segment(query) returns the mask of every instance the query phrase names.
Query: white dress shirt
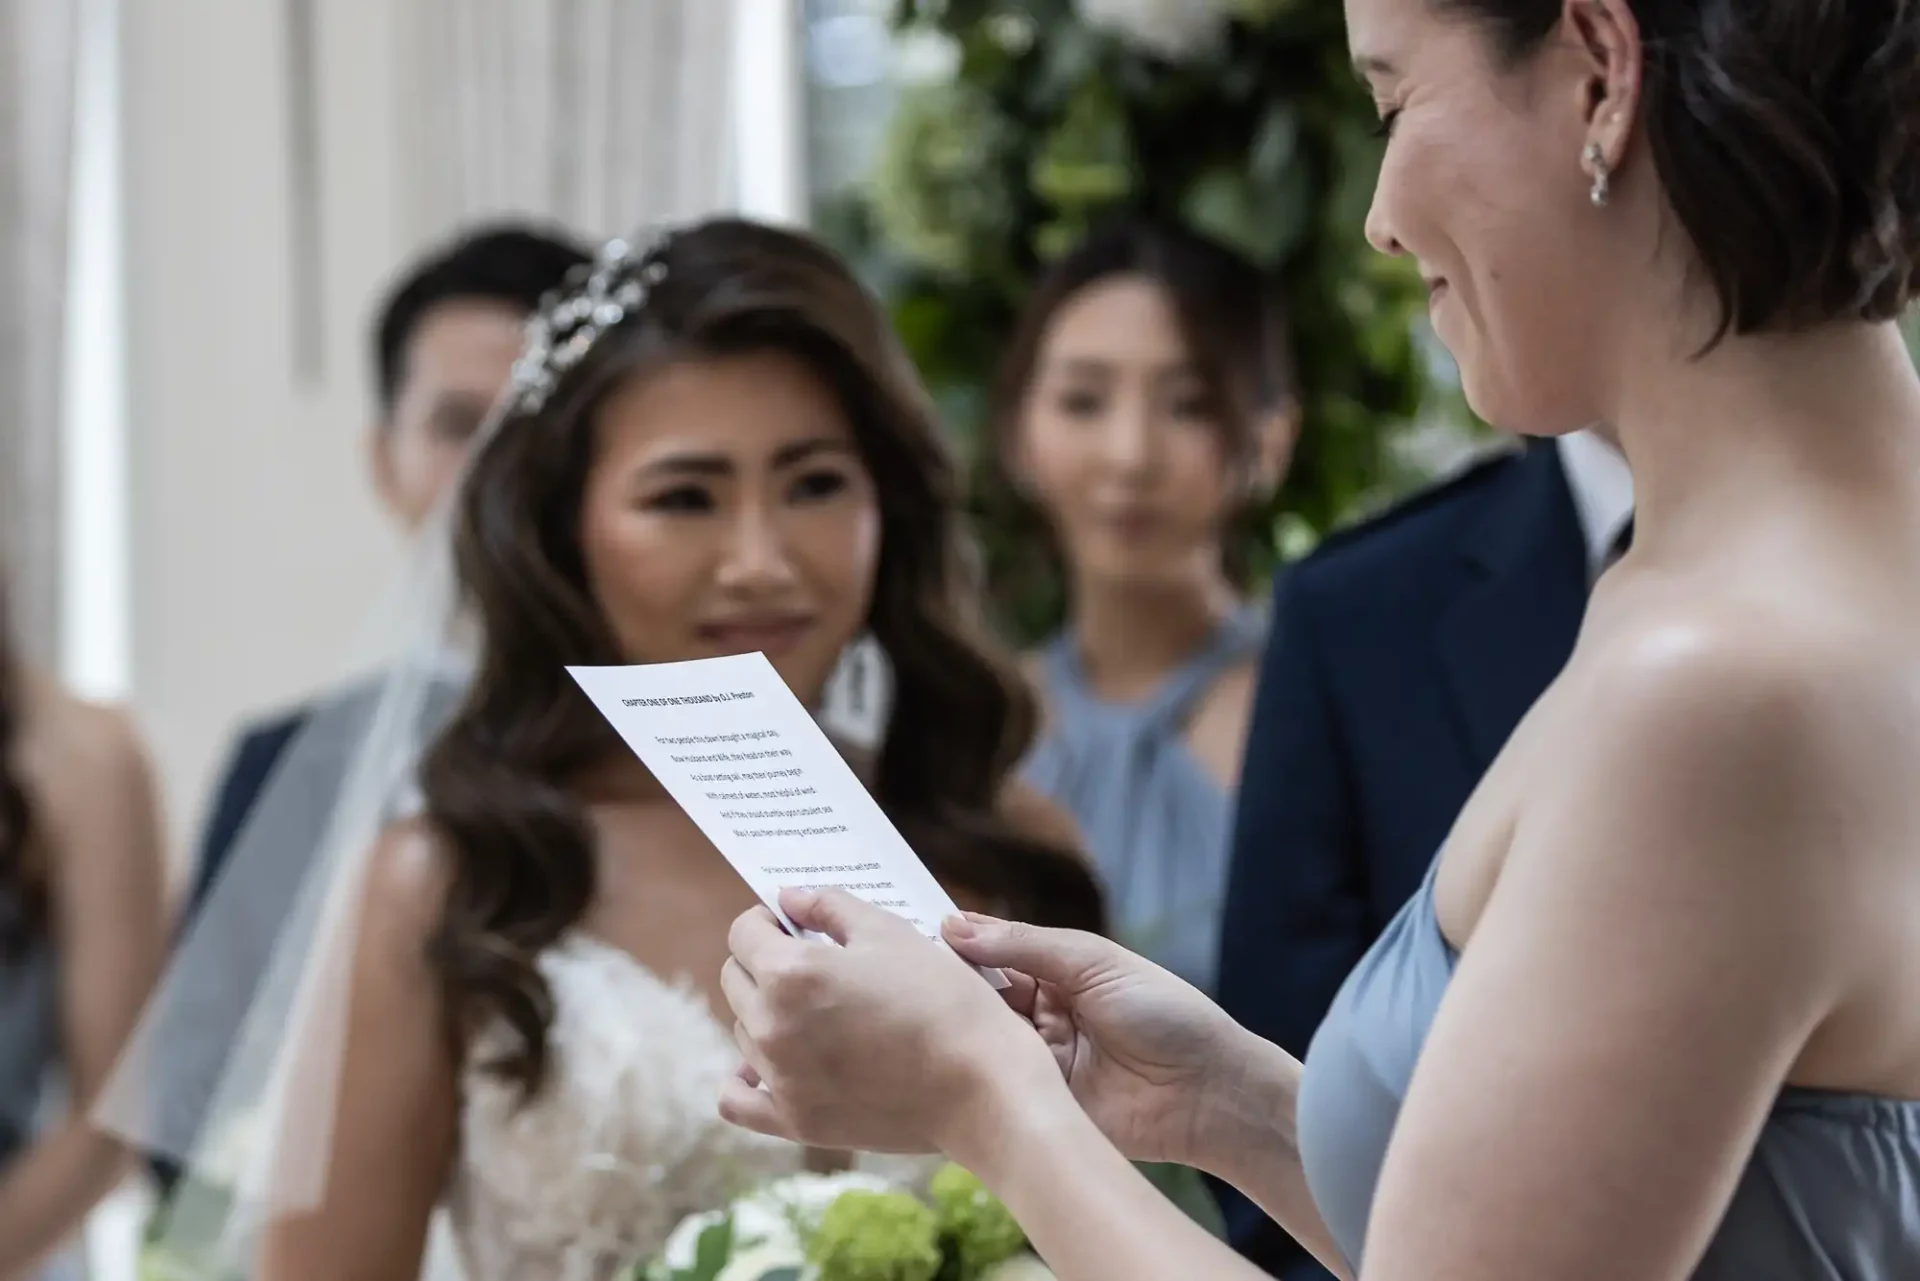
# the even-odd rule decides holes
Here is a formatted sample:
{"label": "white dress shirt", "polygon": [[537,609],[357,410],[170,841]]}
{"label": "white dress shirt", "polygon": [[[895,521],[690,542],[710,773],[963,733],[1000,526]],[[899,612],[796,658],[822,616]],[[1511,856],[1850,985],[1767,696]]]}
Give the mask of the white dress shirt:
{"label": "white dress shirt", "polygon": [[1556,437],[1555,444],[1558,449],[1587,546],[1590,581],[1606,568],[1617,540],[1634,511],[1633,481],[1624,457],[1614,446],[1588,429]]}

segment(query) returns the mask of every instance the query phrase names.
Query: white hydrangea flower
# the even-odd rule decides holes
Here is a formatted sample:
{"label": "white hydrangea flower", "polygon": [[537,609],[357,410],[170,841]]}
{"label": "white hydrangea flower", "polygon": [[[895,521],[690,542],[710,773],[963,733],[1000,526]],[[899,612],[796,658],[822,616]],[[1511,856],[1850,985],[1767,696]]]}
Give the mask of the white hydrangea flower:
{"label": "white hydrangea flower", "polygon": [[681,1221],[668,1236],[660,1252],[659,1262],[668,1273],[690,1268],[694,1265],[699,1240],[706,1230],[726,1218],[726,1210],[715,1210],[691,1215]]}
{"label": "white hydrangea flower", "polygon": [[732,1215],[734,1253],[719,1281],[759,1281],[760,1270],[804,1265],[803,1233],[814,1231],[829,1205],[847,1191],[885,1192],[899,1190],[895,1181],[870,1173],[852,1170],[827,1174],[799,1173],[776,1179],[735,1201],[730,1207],[688,1215],[669,1234],[658,1256],[658,1271],[665,1275],[694,1266],[700,1238],[707,1230]]}
{"label": "white hydrangea flower", "polygon": [[1183,61],[1215,46],[1225,31],[1229,16],[1223,0],[1075,0],[1076,11],[1084,22],[1111,32],[1168,61]]}
{"label": "white hydrangea flower", "polygon": [[979,1281],[1056,1281],[1055,1275],[1037,1256],[1030,1254],[1021,1254],[989,1268],[981,1275]]}
{"label": "white hydrangea flower", "polygon": [[808,1173],[789,1176],[771,1182],[738,1202],[735,1207],[737,1232],[744,1241],[769,1222],[775,1222],[790,1232],[796,1223],[804,1233],[812,1231],[829,1206],[842,1194],[851,1191],[886,1192],[899,1190],[893,1181],[858,1169],[827,1174]]}
{"label": "white hydrangea flower", "polygon": [[766,1274],[774,1269],[793,1268],[801,1269],[803,1277],[814,1275],[797,1245],[760,1244],[736,1253],[719,1273],[714,1281],[762,1281]]}
{"label": "white hydrangea flower", "polygon": [[739,1202],[734,1209],[734,1240],[738,1246],[767,1246],[798,1251],[802,1246],[792,1218],[773,1203],[756,1197]]}

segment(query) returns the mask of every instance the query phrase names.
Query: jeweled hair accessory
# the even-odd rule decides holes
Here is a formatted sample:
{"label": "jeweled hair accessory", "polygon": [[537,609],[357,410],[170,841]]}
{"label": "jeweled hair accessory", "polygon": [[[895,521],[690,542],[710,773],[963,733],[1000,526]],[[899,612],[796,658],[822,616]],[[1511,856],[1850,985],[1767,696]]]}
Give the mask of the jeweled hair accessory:
{"label": "jeweled hair accessory", "polygon": [[576,269],[527,322],[522,353],[513,366],[514,411],[524,414],[536,413],[543,407],[565,372],[579,363],[603,335],[644,306],[650,290],[664,279],[668,271],[660,252],[666,244],[663,236],[638,251],[624,238],[607,241],[591,264]]}

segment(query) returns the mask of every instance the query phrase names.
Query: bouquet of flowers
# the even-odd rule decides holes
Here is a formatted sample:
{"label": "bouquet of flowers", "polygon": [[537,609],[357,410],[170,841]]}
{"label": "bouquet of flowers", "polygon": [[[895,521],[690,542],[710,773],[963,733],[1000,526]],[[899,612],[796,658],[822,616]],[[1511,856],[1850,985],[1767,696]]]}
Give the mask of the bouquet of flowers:
{"label": "bouquet of flowers", "polygon": [[776,1181],[722,1209],[691,1216],[676,1228],[658,1257],[636,1266],[628,1281],[1053,1281],[1053,1275],[1029,1249],[1023,1232],[1007,1210],[969,1171],[947,1164],[932,1177],[925,1197],[871,1174],[796,1175]]}

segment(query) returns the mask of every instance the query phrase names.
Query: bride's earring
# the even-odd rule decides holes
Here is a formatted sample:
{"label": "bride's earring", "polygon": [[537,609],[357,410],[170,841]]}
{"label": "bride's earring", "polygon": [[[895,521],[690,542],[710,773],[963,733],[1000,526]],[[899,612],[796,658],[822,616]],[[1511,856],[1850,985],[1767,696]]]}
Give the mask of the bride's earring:
{"label": "bride's earring", "polygon": [[870,676],[870,666],[867,648],[863,638],[854,644],[850,658],[849,685],[849,709],[857,716],[863,718],[869,714],[872,696],[869,684]]}
{"label": "bride's earring", "polygon": [[1593,175],[1589,196],[1591,204],[1597,208],[1606,206],[1610,196],[1610,180],[1603,150],[1597,141],[1589,141],[1585,150],[1585,159]]}

